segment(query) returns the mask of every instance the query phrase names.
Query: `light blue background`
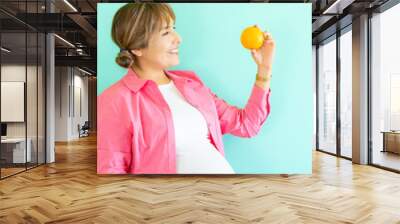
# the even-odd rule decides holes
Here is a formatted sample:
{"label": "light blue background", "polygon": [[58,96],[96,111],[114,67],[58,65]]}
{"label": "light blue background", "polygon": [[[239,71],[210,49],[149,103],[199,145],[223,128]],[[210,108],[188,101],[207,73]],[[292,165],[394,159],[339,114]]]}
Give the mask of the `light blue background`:
{"label": "light blue background", "polygon": [[[250,94],[255,80],[256,66],[249,51],[243,48],[240,42],[241,32],[247,27],[255,24],[271,33],[276,43],[276,50],[273,68],[273,78],[271,82],[271,113],[258,135],[252,139],[241,138],[230,135],[224,135],[224,142],[227,159],[237,173],[248,174],[261,174],[265,173],[310,174],[312,170],[312,142],[313,120],[311,54],[311,4],[225,3],[175,3],[171,5],[176,15],[176,29],[183,39],[180,48],[180,65],[170,69],[192,70],[221,98],[233,105],[244,107]],[[113,15],[124,4],[116,3],[100,3],[98,7],[98,94],[122,77],[127,71],[115,64],[115,58],[119,49],[112,41],[110,33]]]}

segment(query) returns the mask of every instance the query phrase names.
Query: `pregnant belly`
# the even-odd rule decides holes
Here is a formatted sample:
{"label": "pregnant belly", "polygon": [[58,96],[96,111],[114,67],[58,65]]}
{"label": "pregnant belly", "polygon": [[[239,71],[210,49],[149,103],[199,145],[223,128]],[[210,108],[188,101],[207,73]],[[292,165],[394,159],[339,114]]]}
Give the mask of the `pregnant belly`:
{"label": "pregnant belly", "polygon": [[200,144],[196,143],[191,146],[187,146],[183,148],[177,148],[177,173],[182,174],[234,174],[234,172],[228,161],[221,154],[210,142],[204,142]]}

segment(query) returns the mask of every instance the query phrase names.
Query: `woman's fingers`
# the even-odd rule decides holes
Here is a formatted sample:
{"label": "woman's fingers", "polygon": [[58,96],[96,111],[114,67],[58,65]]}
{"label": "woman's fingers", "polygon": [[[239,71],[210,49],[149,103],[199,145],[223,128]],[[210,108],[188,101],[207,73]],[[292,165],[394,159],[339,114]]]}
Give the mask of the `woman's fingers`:
{"label": "woman's fingers", "polygon": [[257,49],[251,49],[250,51],[252,55],[252,56],[257,57],[258,51]]}
{"label": "woman's fingers", "polygon": [[260,55],[258,55],[256,50],[255,49],[251,49],[253,50],[249,50],[251,51],[251,55],[254,61],[258,64],[260,63]]}
{"label": "woman's fingers", "polygon": [[[266,29],[263,33],[265,39],[272,39],[272,37],[270,33],[269,32],[268,33]],[[254,27],[256,27],[261,30],[259,26],[256,24],[254,24]]]}
{"label": "woman's fingers", "polygon": [[265,44],[273,44],[274,46],[274,42],[275,43],[273,38],[272,37],[270,33],[266,32],[264,32],[265,42],[264,40]]}
{"label": "woman's fingers", "polygon": [[272,39],[272,37],[270,33],[268,32],[264,32],[264,38],[267,39]]}

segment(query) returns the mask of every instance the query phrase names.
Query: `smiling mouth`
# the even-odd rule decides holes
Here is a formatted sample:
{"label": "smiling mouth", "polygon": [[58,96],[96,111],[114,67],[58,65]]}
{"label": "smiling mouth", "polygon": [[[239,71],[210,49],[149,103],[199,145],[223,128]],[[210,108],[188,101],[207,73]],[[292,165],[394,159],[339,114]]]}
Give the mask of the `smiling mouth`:
{"label": "smiling mouth", "polygon": [[171,54],[176,54],[176,56],[179,52],[178,49],[175,49],[168,52]]}

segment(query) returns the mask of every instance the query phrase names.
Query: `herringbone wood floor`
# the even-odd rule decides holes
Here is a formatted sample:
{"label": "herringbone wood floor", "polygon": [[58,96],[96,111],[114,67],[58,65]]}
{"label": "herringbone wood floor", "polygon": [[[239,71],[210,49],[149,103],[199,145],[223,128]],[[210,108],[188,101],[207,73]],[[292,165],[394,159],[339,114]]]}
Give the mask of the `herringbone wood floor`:
{"label": "herringbone wood floor", "polygon": [[197,175],[176,176],[170,175],[144,176],[111,175],[101,176],[96,175],[96,138],[91,137],[66,144],[56,144],[56,163],[40,167],[4,180],[0,181],[0,223],[212,223],[374,223],[400,223],[400,175],[372,167],[355,165],[348,161],[314,151],[313,175],[292,175],[288,177],[276,175],[201,176]]}

